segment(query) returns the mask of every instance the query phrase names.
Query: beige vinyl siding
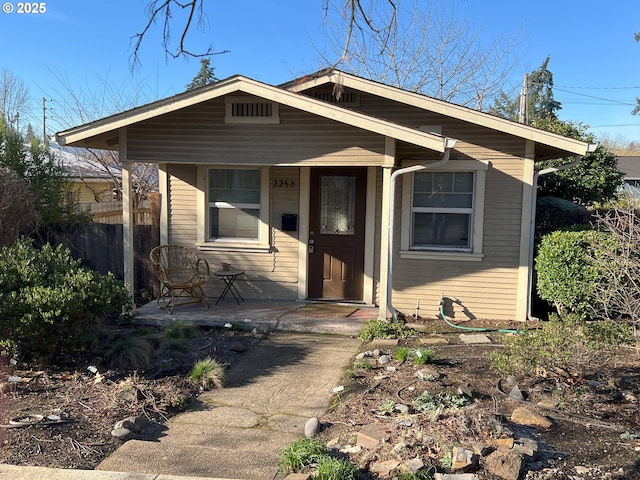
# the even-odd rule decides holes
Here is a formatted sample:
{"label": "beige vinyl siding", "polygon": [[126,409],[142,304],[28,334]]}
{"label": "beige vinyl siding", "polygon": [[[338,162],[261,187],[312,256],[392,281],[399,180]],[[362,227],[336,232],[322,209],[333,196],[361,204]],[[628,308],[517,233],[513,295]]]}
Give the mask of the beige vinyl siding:
{"label": "beige vinyl siding", "polygon": [[167,170],[169,185],[168,184],[169,206],[168,218],[169,220],[169,243],[181,244],[191,248],[195,245],[197,232],[197,214],[196,207],[197,203],[196,190],[197,174],[195,166],[189,165],[168,165]]}
{"label": "beige vinyl siding", "polygon": [[[222,262],[231,263],[234,268],[243,269],[247,273],[237,281],[238,288],[245,299],[296,300],[297,292],[298,264],[298,232],[284,232],[280,230],[282,213],[298,214],[299,197],[299,168],[270,168],[270,180],[269,184],[271,205],[264,208],[270,208],[270,238],[272,247],[270,252],[217,251],[199,250],[198,255],[208,261],[212,271],[219,269]],[[185,165],[169,164],[167,168],[169,179],[169,242],[196,249],[197,235],[197,169],[195,165]],[[206,286],[207,295],[215,301],[223,288],[223,282],[213,275]],[[273,182],[284,178],[295,181],[296,188],[279,188],[273,186]],[[234,302],[233,298],[229,297],[225,302]]]}
{"label": "beige vinyl siding", "polygon": [[380,282],[381,260],[381,236],[382,229],[387,227],[387,225],[382,225],[381,217],[382,217],[382,193],[383,169],[377,169],[376,182],[376,188],[375,221],[374,250],[374,293],[373,297],[376,304],[380,304],[380,299],[384,297],[385,292],[380,290],[381,286]]}
{"label": "beige vinyl siding", "polygon": [[[394,234],[394,256],[393,305],[403,313],[413,313],[419,299],[422,315],[428,317],[436,316],[441,295],[460,300],[472,315],[479,318],[515,319],[518,288],[518,268],[520,248],[520,226],[522,187],[520,181],[513,176],[513,167],[518,166],[522,172],[522,161],[505,163],[506,171],[499,170],[500,166],[493,163],[487,174],[485,196],[485,208],[483,250],[484,258],[478,262],[449,260],[403,259],[397,254],[400,237],[398,220]],[[401,199],[397,191],[395,219],[400,218]],[[455,307],[455,318],[465,318],[461,307]],[[404,176],[401,181],[410,181],[410,176]]]}
{"label": "beige vinyl siding", "polygon": [[280,123],[272,125],[258,124],[224,124],[224,99],[216,99],[142,122],[128,129],[128,156],[130,160],[148,162],[172,162],[205,164],[296,165],[380,165],[384,157],[384,137],[288,107],[280,106]]}
{"label": "beige vinyl siding", "polygon": [[[411,174],[399,178],[396,194],[396,203],[394,237],[394,251],[393,304],[396,309],[407,314],[414,313],[419,300],[421,315],[427,317],[437,316],[441,295],[460,300],[469,314],[479,318],[516,319],[516,309],[518,297],[518,273],[520,253],[520,236],[522,207],[524,160],[507,152],[516,152],[520,150],[519,142],[513,142],[513,137],[503,136],[504,143],[492,143],[492,148],[467,142],[458,142],[451,159],[477,158],[491,162],[486,174],[482,260],[474,262],[468,261],[420,259],[403,259],[397,254],[400,243],[399,220],[403,206],[400,194],[402,181],[411,181]],[[410,163],[418,163],[426,158],[408,155],[410,149],[401,143],[398,147],[398,160],[411,158]],[[454,305],[454,319],[467,319],[462,306]]]}

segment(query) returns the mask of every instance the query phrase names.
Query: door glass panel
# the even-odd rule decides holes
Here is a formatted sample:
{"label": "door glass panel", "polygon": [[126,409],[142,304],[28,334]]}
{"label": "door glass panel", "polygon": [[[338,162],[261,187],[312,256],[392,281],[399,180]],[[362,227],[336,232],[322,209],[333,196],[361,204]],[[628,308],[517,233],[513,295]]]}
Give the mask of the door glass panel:
{"label": "door glass panel", "polygon": [[321,176],[320,181],[320,234],[347,235],[355,235],[355,210],[356,176]]}

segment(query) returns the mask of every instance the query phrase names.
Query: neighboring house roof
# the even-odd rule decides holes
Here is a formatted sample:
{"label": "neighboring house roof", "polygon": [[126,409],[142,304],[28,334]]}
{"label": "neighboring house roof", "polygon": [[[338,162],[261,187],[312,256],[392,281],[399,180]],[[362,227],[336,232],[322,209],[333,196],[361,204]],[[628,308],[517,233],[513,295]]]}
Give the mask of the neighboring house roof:
{"label": "neighboring house roof", "polygon": [[640,179],[640,156],[618,156],[618,170],[624,174],[626,179]]}
{"label": "neighboring house roof", "polygon": [[345,124],[442,153],[448,145],[446,137],[358,112],[298,93],[313,87],[331,83],[343,85],[392,100],[534,142],[536,160],[574,155],[583,155],[596,149],[594,145],[467,108],[334,70],[325,70],[279,86],[273,86],[239,75],[233,76],[219,82],[161,100],[58,133],[55,138],[61,145],[99,148],[115,150],[119,148],[119,129],[209,100],[240,92],[258,97]]}
{"label": "neighboring house roof", "polygon": [[109,180],[113,177],[120,177],[121,173],[119,169],[113,167],[109,167],[109,171],[102,165],[98,162],[95,162],[73,152],[73,149],[65,148],[55,143],[49,143],[50,150],[54,155],[56,159],[60,161],[69,174],[72,179],[97,180]]}

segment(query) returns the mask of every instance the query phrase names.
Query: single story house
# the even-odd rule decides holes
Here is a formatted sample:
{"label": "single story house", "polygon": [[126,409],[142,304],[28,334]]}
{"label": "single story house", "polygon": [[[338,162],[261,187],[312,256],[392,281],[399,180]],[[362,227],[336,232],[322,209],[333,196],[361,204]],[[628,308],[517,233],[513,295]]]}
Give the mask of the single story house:
{"label": "single story house", "polygon": [[623,190],[635,198],[640,198],[640,156],[636,155],[632,156],[628,155],[618,156],[618,170],[624,173],[623,186]]}
{"label": "single story house", "polygon": [[[335,70],[325,70],[276,87],[239,75],[58,133],[55,138],[62,145],[118,150],[123,166],[125,210],[131,202],[129,162],[151,162],[159,164],[161,197],[161,243],[181,244],[196,250],[216,268],[225,261],[246,271],[237,284],[245,298],[271,300],[320,299],[378,305],[380,319],[396,313],[413,313],[419,304],[422,317],[437,315],[442,295],[457,303],[455,314],[481,318],[526,320],[528,311],[535,187],[535,160],[580,156],[595,149],[594,145]],[[132,230],[129,224],[130,211],[125,212],[125,276],[132,283]],[[210,294],[221,288],[213,283]]]}
{"label": "single story house", "polygon": [[105,167],[97,162],[80,155],[70,149],[64,149],[55,143],[51,143],[50,148],[56,158],[62,165],[68,173],[68,180],[72,183],[74,192],[78,197],[77,199],[82,209],[87,209],[88,205],[99,202],[113,201],[115,196],[114,191],[116,187],[114,183],[114,178],[119,177],[121,173],[112,168],[107,171]]}

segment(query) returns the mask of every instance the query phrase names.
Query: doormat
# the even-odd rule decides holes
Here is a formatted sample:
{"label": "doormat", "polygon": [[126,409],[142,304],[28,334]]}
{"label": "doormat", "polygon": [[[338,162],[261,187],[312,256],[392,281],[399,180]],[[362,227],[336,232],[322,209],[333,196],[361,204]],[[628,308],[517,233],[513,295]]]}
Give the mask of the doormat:
{"label": "doormat", "polygon": [[358,308],[353,306],[349,306],[330,303],[311,303],[298,309],[297,312],[321,316],[342,317],[348,317],[358,310]]}

